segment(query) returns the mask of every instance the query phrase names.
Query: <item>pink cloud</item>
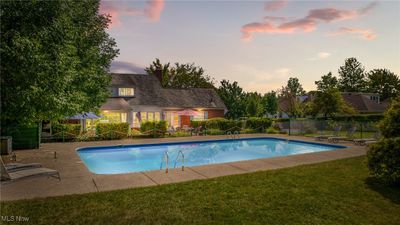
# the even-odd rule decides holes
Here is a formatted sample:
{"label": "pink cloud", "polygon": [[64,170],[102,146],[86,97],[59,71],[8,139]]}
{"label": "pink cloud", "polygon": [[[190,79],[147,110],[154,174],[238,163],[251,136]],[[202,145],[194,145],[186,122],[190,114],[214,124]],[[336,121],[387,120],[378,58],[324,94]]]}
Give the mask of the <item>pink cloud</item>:
{"label": "pink cloud", "polygon": [[241,30],[242,34],[242,40],[247,41],[251,40],[254,33],[267,33],[271,34],[284,33],[288,34],[290,33],[294,33],[297,31],[310,32],[315,31],[319,23],[327,23],[340,21],[345,20],[353,19],[359,16],[367,13],[374,8],[378,4],[374,2],[358,10],[345,10],[333,8],[328,8],[314,9],[310,10],[306,16],[302,18],[289,21],[284,20],[285,17],[270,17],[268,16],[264,18],[267,21],[260,23],[250,23],[243,26]]}
{"label": "pink cloud", "polygon": [[118,27],[122,25],[120,18],[123,16],[146,16],[150,21],[154,22],[158,21],[163,10],[164,6],[164,0],[150,0],[146,2],[146,6],[143,9],[139,8],[130,7],[122,2],[102,1],[100,5],[99,12],[101,14],[107,14],[110,16],[111,22],[108,27],[111,28]]}
{"label": "pink cloud", "polygon": [[331,34],[331,35],[336,36],[336,35],[351,34],[357,34],[361,35],[362,38],[368,40],[372,40],[376,38],[377,36],[372,30],[368,29],[356,28],[351,28],[343,27],[339,29],[339,30],[332,33]]}
{"label": "pink cloud", "polygon": [[357,11],[349,10],[341,10],[333,8],[325,8],[321,9],[316,9],[310,10],[306,18],[310,19],[321,20],[325,22],[330,22],[334,21],[345,20],[354,18],[358,15]]}
{"label": "pink cloud", "polygon": [[272,0],[274,1],[270,1],[266,3],[265,2],[264,9],[267,11],[276,11],[286,6],[288,2],[286,1],[288,0]]}
{"label": "pink cloud", "polygon": [[146,7],[144,10],[145,15],[152,21],[157,21],[159,20],[164,7],[164,0],[153,0],[146,2]]}

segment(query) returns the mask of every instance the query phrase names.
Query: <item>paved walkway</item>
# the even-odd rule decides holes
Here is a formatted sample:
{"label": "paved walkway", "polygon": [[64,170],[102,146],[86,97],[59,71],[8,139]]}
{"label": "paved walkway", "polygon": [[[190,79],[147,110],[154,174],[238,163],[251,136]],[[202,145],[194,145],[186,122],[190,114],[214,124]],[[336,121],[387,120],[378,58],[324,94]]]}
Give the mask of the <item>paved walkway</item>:
{"label": "paved walkway", "polygon": [[[99,175],[91,173],[86,167],[75,152],[76,148],[88,146],[99,146],[125,144],[154,143],[161,143],[183,141],[220,139],[226,139],[228,136],[195,136],[196,137],[148,139],[131,139],[111,141],[87,142],[59,143],[46,143],[41,145],[40,149],[16,151],[17,161],[25,163],[34,162],[39,162],[45,167],[55,169],[59,171],[61,175],[61,181],[51,178],[46,178],[42,177],[23,180],[13,183],[1,184],[1,201],[65,195],[104,191],[156,185],[179,182],[198,179],[204,179],[228,175],[246,173],[263,170],[269,170],[328,161],[338,159],[365,155],[366,147],[355,146],[347,141],[339,144],[350,147],[344,150],[319,152],[272,158],[267,158],[245,161],[200,166],[190,167],[186,167],[184,171],[180,169],[170,169],[168,174],[161,170],[113,175]],[[274,137],[316,142],[311,138],[281,135],[253,134],[251,135],[241,135],[241,137]],[[54,159],[54,151],[57,155],[57,159]]]}

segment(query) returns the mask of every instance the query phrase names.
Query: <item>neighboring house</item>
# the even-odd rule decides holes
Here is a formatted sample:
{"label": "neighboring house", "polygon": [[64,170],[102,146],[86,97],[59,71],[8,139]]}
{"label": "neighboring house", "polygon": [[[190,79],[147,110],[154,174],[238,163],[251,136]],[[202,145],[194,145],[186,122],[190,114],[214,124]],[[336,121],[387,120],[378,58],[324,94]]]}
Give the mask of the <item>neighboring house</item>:
{"label": "neighboring house", "polygon": [[102,118],[99,122],[128,122],[131,128],[139,128],[141,123],[145,121],[158,121],[163,120],[167,121],[168,126],[178,127],[189,126],[191,120],[203,120],[216,117],[224,117],[227,108],[214,89],[193,88],[187,89],[179,89],[163,88],[157,76],[151,75],[127,74],[122,74],[112,73],[111,96],[101,108]]}
{"label": "neighboring house", "polygon": [[342,92],[341,94],[344,100],[358,112],[361,113],[383,113],[389,105],[388,102],[381,102],[380,99],[379,94],[372,93],[368,93],[346,92]]}
{"label": "neighboring house", "polygon": [[[278,97],[278,111],[276,116],[272,116],[272,117],[279,118],[285,118],[285,119],[289,118],[289,115],[287,113],[289,110],[292,104],[288,98],[284,98],[280,97],[279,99]],[[303,96],[298,96],[296,97],[297,99],[301,104],[306,102],[308,100],[309,96],[305,95]]]}
{"label": "neighboring house", "polygon": [[[358,113],[382,113],[386,110],[389,105],[388,101],[381,102],[380,99],[379,94],[371,93],[346,92],[342,92],[341,94],[346,103],[353,107]],[[286,113],[290,105],[289,99],[285,98],[278,98],[278,110],[277,117],[280,118],[290,118]],[[312,100],[312,96],[299,96],[298,99],[301,104],[305,103]]]}

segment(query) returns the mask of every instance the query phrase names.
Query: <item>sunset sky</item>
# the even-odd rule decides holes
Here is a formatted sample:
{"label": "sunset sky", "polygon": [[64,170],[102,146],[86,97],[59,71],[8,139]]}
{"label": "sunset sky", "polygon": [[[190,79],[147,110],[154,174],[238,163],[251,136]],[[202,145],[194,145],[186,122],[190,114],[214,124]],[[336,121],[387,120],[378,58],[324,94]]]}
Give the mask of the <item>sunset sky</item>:
{"label": "sunset sky", "polygon": [[298,77],[306,90],[315,89],[314,81],[330,71],[337,75],[338,68],[344,64],[345,58],[356,57],[368,70],[376,68],[386,68],[400,75],[400,1],[235,1],[170,1],[155,0],[151,1],[101,1],[100,13],[110,14],[112,22],[107,32],[116,39],[120,54],[112,64],[111,72],[144,73],[143,69],[157,57],[164,63],[168,62],[193,63],[204,68],[207,74],[215,78],[217,85],[222,78],[237,82],[247,91],[257,91],[263,93],[280,88],[291,77]]}

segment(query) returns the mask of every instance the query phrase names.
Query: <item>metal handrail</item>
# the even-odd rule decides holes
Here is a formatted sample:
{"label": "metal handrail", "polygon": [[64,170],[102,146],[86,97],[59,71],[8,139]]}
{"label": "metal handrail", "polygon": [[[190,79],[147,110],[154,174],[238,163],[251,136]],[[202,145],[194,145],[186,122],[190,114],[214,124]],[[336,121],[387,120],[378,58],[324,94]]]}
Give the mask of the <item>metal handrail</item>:
{"label": "metal handrail", "polygon": [[168,173],[168,168],[169,156],[168,151],[165,151],[163,155],[162,160],[160,166],[160,170],[162,170],[163,163],[165,160],[166,164],[166,173]]}
{"label": "metal handrail", "polygon": [[180,150],[177,155],[176,159],[175,160],[174,167],[175,169],[178,161],[179,155],[183,156],[182,157],[182,171],[184,171],[184,164],[185,158],[183,153],[182,150]]}

